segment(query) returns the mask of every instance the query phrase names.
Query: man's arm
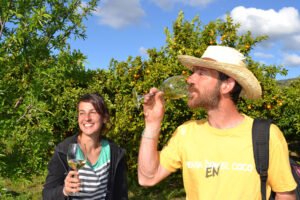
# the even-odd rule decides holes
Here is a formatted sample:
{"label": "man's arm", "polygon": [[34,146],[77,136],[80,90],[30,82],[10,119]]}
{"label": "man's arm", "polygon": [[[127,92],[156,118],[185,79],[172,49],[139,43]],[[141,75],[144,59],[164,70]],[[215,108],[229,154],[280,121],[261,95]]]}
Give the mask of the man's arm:
{"label": "man's arm", "polygon": [[[156,184],[166,177],[171,174],[171,172],[167,170],[160,165],[159,158],[159,153],[157,150],[158,140],[158,133],[155,138],[142,138],[141,141],[139,153],[138,164],[138,176],[139,184],[143,186],[152,186]],[[154,135],[155,131],[148,131],[146,128],[143,135],[145,136]],[[147,134],[150,132],[152,134]]]}
{"label": "man's arm", "polygon": [[163,179],[167,177],[171,172],[167,170],[160,165],[159,158],[159,153],[157,149],[161,122],[163,118],[164,114],[164,106],[163,93],[152,87],[148,96],[144,100],[144,107],[145,123],[146,125],[142,137],[139,151],[138,162],[138,176],[139,184],[145,186],[152,186],[159,182]]}
{"label": "man's arm", "polygon": [[289,159],[289,155],[288,146],[283,134],[277,125],[272,124],[270,128],[270,149],[269,156],[270,154],[269,163],[268,180],[273,190],[276,194],[275,199],[290,199],[295,200],[296,198],[294,190],[297,186],[291,171],[291,167]]}
{"label": "man's arm", "polygon": [[296,200],[296,196],[295,191],[291,191],[289,192],[277,192],[275,198],[275,200]]}

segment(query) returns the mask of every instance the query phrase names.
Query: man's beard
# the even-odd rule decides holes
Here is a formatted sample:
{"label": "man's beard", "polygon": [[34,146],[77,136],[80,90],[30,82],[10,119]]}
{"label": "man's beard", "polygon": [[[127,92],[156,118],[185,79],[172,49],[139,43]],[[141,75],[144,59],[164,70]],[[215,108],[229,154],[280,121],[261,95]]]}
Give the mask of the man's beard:
{"label": "man's beard", "polygon": [[218,82],[216,86],[211,90],[207,89],[201,92],[192,85],[189,86],[189,91],[192,92],[197,93],[194,97],[190,96],[187,103],[188,105],[191,109],[195,109],[200,107],[204,107],[206,110],[215,108],[218,106],[220,99],[220,83]]}

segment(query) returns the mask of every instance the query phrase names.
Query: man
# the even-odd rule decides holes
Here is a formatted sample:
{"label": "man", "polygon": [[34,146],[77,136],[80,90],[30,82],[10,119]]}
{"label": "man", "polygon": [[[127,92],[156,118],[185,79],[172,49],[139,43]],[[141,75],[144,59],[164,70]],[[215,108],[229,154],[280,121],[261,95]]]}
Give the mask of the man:
{"label": "man", "polygon": [[[152,186],[159,182],[178,169],[182,168],[184,185],[186,192],[186,199],[195,200],[229,199],[234,200],[256,200],[261,199],[260,184],[260,177],[256,171],[252,143],[252,129],[253,119],[238,112],[236,105],[239,96],[251,99],[259,99],[261,95],[261,87],[257,79],[247,68],[244,56],[233,48],[221,46],[209,46],[201,58],[183,55],[178,58],[184,66],[192,70],[193,74],[188,78],[189,90],[188,106],[192,108],[205,107],[208,119],[189,121],[178,127],[166,146],[159,153],[157,149],[160,127],[164,114],[164,106],[163,93],[154,88],[150,89],[150,94],[144,99],[145,129],[142,135],[138,161],[138,175],[139,183],[144,186]],[[291,173],[288,156],[287,144],[282,133],[276,125],[272,125],[270,129],[270,155],[269,174],[267,184],[267,193],[269,197],[271,189],[276,192],[276,199],[296,199],[294,191],[296,184]]]}

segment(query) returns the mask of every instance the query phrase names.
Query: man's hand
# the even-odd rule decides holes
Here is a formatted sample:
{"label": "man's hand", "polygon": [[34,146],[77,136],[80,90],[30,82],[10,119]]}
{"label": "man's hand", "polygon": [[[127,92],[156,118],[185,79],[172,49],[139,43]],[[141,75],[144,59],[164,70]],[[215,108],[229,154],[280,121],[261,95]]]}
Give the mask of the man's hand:
{"label": "man's hand", "polygon": [[163,93],[156,88],[151,88],[149,94],[147,94],[144,100],[144,111],[146,126],[147,128],[147,125],[155,126],[156,129],[157,125],[159,127],[164,116],[165,108]]}

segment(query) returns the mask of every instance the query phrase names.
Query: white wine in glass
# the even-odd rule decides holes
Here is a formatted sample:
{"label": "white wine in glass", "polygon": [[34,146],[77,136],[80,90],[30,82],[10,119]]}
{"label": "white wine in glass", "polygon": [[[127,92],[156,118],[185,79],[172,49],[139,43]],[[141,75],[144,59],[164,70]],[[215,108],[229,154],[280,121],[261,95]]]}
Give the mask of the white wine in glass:
{"label": "white wine in glass", "polygon": [[[68,164],[73,170],[77,171],[83,167],[86,164],[87,160],[87,154],[85,144],[82,145],[82,148],[80,148],[80,144],[76,143],[72,143],[68,145],[67,160]],[[79,196],[79,193],[77,192],[75,193],[68,194],[71,196]],[[81,154],[80,155],[80,150],[83,153]]]}
{"label": "white wine in glass", "polygon": [[[181,75],[176,75],[178,76],[174,76],[170,77],[163,82],[161,86],[161,91],[164,92],[164,97],[171,99],[178,99],[183,97],[188,96],[188,89],[187,76]],[[144,95],[138,95],[135,89],[133,87],[132,93],[133,97],[133,101],[137,108],[139,108],[139,103],[141,99],[145,98],[149,94],[142,96]]]}
{"label": "white wine in glass", "polygon": [[82,168],[86,163],[86,160],[72,159],[70,160],[68,160],[68,165],[74,170],[78,170]]}

